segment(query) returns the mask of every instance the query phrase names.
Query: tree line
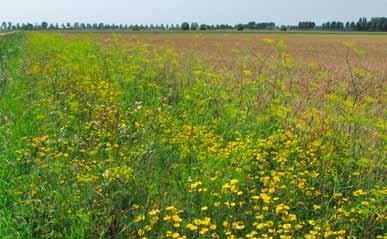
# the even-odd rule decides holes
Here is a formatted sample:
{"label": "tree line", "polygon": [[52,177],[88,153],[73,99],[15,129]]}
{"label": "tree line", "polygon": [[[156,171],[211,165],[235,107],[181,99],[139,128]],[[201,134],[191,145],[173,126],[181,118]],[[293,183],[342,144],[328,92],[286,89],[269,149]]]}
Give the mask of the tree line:
{"label": "tree line", "polygon": [[387,31],[387,18],[385,17],[379,17],[375,18],[371,18],[368,22],[367,18],[360,18],[356,23],[355,21],[343,23],[345,22],[335,21],[327,22],[322,24],[322,28],[323,30],[344,31]]}
{"label": "tree line", "polygon": [[234,29],[235,27],[229,24],[214,24],[210,25],[204,24],[199,25],[198,23],[194,22],[192,23],[184,22],[181,24],[118,24],[96,23],[81,23],[77,22],[73,23],[50,23],[46,22],[31,24],[33,23],[18,23],[14,24],[11,22],[4,22],[0,26],[0,30],[201,30]]}
{"label": "tree line", "polygon": [[134,30],[132,31],[141,30],[194,30],[237,30],[241,31],[246,29],[249,30],[280,30],[284,31],[291,30],[318,30],[341,31],[387,31],[387,17],[374,17],[369,20],[363,17],[356,22],[354,21],[343,22],[339,21],[331,21],[318,25],[312,21],[302,21],[297,24],[299,25],[286,25],[278,26],[273,22],[259,22],[251,21],[245,24],[238,24],[234,25],[226,24],[200,24],[196,22],[184,22],[180,24],[118,24],[96,23],[82,23],[78,22],[72,23],[52,23],[44,22],[32,24],[33,23],[21,23],[3,22],[0,26],[0,30]]}

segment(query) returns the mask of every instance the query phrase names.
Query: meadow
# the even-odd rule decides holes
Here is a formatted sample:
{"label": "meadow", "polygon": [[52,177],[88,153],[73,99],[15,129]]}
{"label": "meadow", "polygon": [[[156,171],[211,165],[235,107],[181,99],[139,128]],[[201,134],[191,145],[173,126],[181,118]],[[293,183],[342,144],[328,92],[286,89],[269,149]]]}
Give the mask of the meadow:
{"label": "meadow", "polygon": [[371,238],[386,239],[386,123],[387,35],[345,34],[240,34],[222,33],[212,34],[188,33],[182,34],[130,33],[26,32],[0,36],[0,238],[105,238],[148,239],[161,238],[186,239],[195,238],[212,239]]}

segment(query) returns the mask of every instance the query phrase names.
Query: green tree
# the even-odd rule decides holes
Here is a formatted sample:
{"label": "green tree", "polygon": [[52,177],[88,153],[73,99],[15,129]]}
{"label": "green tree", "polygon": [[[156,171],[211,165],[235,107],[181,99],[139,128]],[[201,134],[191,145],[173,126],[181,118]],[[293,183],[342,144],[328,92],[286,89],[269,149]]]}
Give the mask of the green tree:
{"label": "green tree", "polygon": [[42,30],[43,29],[47,29],[48,27],[48,23],[46,22],[42,22],[41,25]]}
{"label": "green tree", "polygon": [[351,31],[355,31],[356,29],[356,25],[354,21],[353,20],[350,24],[350,27]]}
{"label": "green tree", "polygon": [[246,25],[247,29],[256,29],[257,27],[257,23],[253,21],[249,21],[251,22],[248,22],[247,27]]}
{"label": "green tree", "polygon": [[189,28],[189,23],[187,22],[183,22],[181,25],[181,29],[184,30],[189,30],[190,26]]}
{"label": "green tree", "polygon": [[242,24],[238,24],[236,27],[238,31],[243,31],[244,29],[244,25]]}
{"label": "green tree", "polygon": [[206,24],[201,24],[200,26],[200,30],[204,31],[208,29],[206,28],[208,28]]}
{"label": "green tree", "polygon": [[350,30],[350,22],[346,22],[345,27],[346,30]]}
{"label": "green tree", "polygon": [[199,24],[195,22],[192,22],[191,25],[190,29],[193,30],[198,30],[199,28]]}

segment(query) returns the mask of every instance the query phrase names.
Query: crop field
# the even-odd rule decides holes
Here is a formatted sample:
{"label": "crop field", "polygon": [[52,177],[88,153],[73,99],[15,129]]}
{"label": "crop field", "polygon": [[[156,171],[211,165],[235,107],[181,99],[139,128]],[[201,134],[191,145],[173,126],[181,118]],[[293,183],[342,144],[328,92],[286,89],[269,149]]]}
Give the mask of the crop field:
{"label": "crop field", "polygon": [[0,238],[24,238],[197,239],[318,239],[371,238],[386,239],[386,176],[387,34],[309,34],[154,33],[23,32],[0,36]]}

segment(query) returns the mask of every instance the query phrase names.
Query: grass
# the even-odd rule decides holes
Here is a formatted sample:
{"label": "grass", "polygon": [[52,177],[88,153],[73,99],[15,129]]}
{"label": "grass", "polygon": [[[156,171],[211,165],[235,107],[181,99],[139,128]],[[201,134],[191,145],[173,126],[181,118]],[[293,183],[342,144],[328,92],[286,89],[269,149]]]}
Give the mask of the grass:
{"label": "grass", "polygon": [[238,35],[243,34],[272,35],[371,35],[387,35],[387,32],[358,31],[307,31],[291,30],[287,31],[271,30],[246,30],[242,31],[230,30],[218,30],[194,31],[172,30],[141,30],[137,31],[129,30],[52,30],[47,32],[58,33],[58,32],[67,33],[103,33],[101,34],[111,33],[130,34],[134,35],[143,34],[161,34],[159,35],[167,34],[186,34],[190,35],[195,34],[236,34]]}
{"label": "grass", "polygon": [[[117,34],[99,38],[89,34],[31,33],[5,36],[0,48],[5,57],[6,83],[1,86],[0,107],[0,183],[0,233],[3,238],[292,238],[386,238],[385,229],[385,175],[385,103],[384,74],[370,70],[362,64],[365,52],[350,44],[343,46],[348,52],[348,61],[342,63],[353,76],[331,83],[329,70],[295,62],[284,41],[268,39],[262,41],[271,54],[250,56],[251,52],[238,52],[238,61],[230,70],[210,64],[197,52],[184,52],[139,41],[125,41],[125,36]],[[298,80],[300,73],[308,75],[308,81]]]}

